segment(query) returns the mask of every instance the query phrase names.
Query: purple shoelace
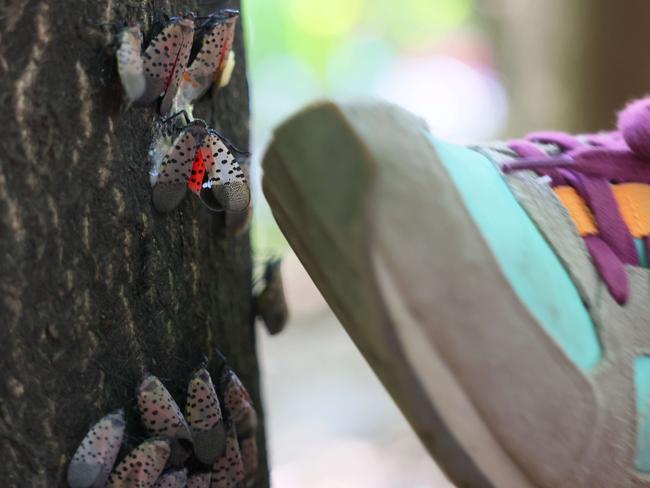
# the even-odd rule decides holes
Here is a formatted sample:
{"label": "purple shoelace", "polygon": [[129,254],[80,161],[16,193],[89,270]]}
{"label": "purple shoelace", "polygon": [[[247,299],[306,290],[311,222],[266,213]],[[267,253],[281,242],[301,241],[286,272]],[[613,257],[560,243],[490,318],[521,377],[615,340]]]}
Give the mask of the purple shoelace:
{"label": "purple shoelace", "polygon": [[[529,134],[526,139],[509,141],[508,146],[520,157],[517,161],[505,164],[502,168],[506,173],[524,170],[529,170],[550,178],[551,186],[570,185],[584,200],[593,214],[599,234],[585,236],[584,240],[594,265],[613,298],[621,305],[626,304],[630,293],[628,279],[624,265],[640,265],[634,240],[619,210],[611,185],[619,183],[650,183],[650,97],[630,103],[619,115],[618,131],[588,135],[580,139],[562,132],[540,132]],[[539,147],[539,143],[553,144],[561,150],[556,156],[549,156]],[[650,239],[647,235],[644,240],[647,255],[650,256]]]}

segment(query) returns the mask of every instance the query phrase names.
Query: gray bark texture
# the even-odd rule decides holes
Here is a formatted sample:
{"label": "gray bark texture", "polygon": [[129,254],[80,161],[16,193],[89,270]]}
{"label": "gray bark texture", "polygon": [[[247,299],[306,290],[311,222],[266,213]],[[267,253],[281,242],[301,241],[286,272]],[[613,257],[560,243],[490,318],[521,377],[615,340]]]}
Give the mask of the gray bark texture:
{"label": "gray bark texture", "polygon": [[[222,215],[210,213],[194,198],[187,197],[178,210],[163,216],[152,210],[147,153],[157,115],[154,107],[128,108],[123,98],[111,42],[122,20],[141,21],[146,36],[154,20],[188,6],[201,16],[221,7],[239,8],[239,1],[174,1],[100,0],[4,0],[0,5],[0,291],[0,486],[15,487],[65,486],[67,463],[90,426],[106,413],[120,407],[127,408],[127,438],[121,456],[145,436],[135,410],[134,390],[146,371],[160,377],[182,407],[189,375],[206,355],[214,376],[219,347],[250,391],[260,414],[260,471],[256,486],[268,486],[262,406],[260,399],[251,293],[251,252],[248,233],[237,237],[225,235]],[[228,136],[237,147],[248,148],[249,104],[240,18],[235,48],[238,63],[230,86],[197,104],[195,115]]]}

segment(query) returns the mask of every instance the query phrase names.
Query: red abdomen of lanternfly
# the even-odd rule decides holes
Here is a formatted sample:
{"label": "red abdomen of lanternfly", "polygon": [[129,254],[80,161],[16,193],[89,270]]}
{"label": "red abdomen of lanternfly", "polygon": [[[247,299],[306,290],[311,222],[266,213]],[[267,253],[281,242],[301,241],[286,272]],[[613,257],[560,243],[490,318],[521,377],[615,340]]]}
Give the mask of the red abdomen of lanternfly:
{"label": "red abdomen of lanternfly", "polygon": [[199,193],[201,191],[203,179],[205,174],[205,161],[202,149],[200,147],[197,151],[193,164],[191,174],[188,183],[189,190],[195,193]]}

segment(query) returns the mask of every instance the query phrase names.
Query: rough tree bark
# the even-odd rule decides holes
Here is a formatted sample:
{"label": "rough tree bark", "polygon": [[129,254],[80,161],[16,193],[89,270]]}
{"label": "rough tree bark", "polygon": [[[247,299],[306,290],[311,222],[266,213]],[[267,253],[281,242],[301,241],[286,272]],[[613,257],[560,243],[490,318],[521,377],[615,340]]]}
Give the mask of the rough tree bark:
{"label": "rough tree bark", "polygon": [[[156,115],[154,109],[127,108],[123,100],[114,57],[110,44],[116,21],[135,20],[151,25],[152,14],[177,13],[186,5],[203,15],[219,7],[238,8],[238,1],[174,1],[99,0],[7,0],[0,7],[0,251],[0,486],[63,486],[67,462],[90,425],[111,409],[126,406],[130,448],[143,436],[134,408],[134,389],[145,371],[161,376],[177,399],[184,399],[187,378],[205,354],[214,366],[216,346],[223,352],[249,388],[262,416],[251,302],[251,256],[248,234],[235,238],[224,235],[222,217],[209,212],[191,197],[170,215],[155,214],[150,199],[147,152]],[[229,136],[238,147],[248,148],[248,100],[241,21],[235,47],[238,63],[230,86],[197,106],[195,114]],[[260,432],[261,468],[257,486],[268,486],[262,422]]]}

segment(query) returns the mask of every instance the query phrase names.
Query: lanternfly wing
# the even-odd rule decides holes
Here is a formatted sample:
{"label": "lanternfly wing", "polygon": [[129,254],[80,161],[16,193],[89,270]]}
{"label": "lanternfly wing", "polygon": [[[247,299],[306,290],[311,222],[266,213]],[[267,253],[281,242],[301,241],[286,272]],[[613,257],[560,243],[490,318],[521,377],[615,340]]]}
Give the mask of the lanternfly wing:
{"label": "lanternfly wing", "polygon": [[137,102],[144,94],[146,87],[146,81],[144,73],[143,59],[141,53],[143,36],[139,26],[133,26],[124,29],[119,35],[119,45],[117,53],[118,72],[120,77],[123,88],[128,98],[131,103]]}
{"label": "lanternfly wing", "polygon": [[[176,76],[180,77],[186,66],[193,38],[193,20],[184,18],[173,18],[150,43],[143,56],[144,69],[146,81],[146,90],[139,102],[143,104],[151,103],[164,94],[166,95]],[[170,100],[165,103],[166,110],[161,106],[161,112],[166,113],[175,94],[175,88]]]}
{"label": "lanternfly wing", "polygon": [[186,488],[187,484],[187,469],[176,470],[170,471],[162,475],[155,484],[153,488]]}
{"label": "lanternfly wing", "polygon": [[139,411],[143,422],[149,433],[153,435],[158,435],[170,438],[174,438],[178,437],[190,439],[189,429],[179,407],[169,392],[156,376],[150,375],[143,380],[138,389],[137,402]]}
{"label": "lanternfly wing", "polygon": [[182,464],[189,455],[185,445],[191,444],[192,438],[187,424],[178,406],[168,391],[156,376],[150,375],[144,379],[138,389],[137,396],[138,409],[143,423],[150,434],[165,437],[171,439],[171,463],[175,466]]}
{"label": "lanternfly wing", "polygon": [[[242,212],[225,212],[225,229],[227,234],[237,236],[245,232],[248,228],[252,219],[253,209],[250,203],[246,210]],[[244,173],[244,177],[248,180],[249,179],[248,175],[249,165],[246,164],[241,167]]]}
{"label": "lanternfly wing", "polygon": [[192,131],[183,130],[180,135],[176,138],[168,152],[164,157],[160,166],[156,183],[153,189],[153,202],[156,209],[161,212],[169,212],[178,206],[185,195],[190,174],[195,156],[197,141]]}
{"label": "lanternfly wing", "polygon": [[196,474],[189,477],[187,484],[187,488],[210,488],[211,473],[209,472],[207,473]]}
{"label": "lanternfly wing", "polygon": [[215,36],[215,40],[218,42],[217,47],[219,54],[219,60],[216,74],[214,80],[218,87],[221,88],[227,85],[230,79],[235,64],[234,57],[233,46],[235,34],[236,24],[239,13],[231,11],[220,36]]}
{"label": "lanternfly wing", "polygon": [[218,203],[228,212],[245,212],[250,205],[250,190],[244,173],[236,159],[231,148],[226,143],[215,131],[210,130],[202,145],[209,186]]}
{"label": "lanternfly wing", "polygon": [[179,135],[163,159],[159,171],[158,177],[153,189],[153,202],[156,209],[161,212],[169,212],[178,206],[182,200],[187,190],[197,150],[197,146],[201,141],[206,131],[205,126],[199,123],[190,123]]}
{"label": "lanternfly wing", "polygon": [[169,79],[165,87],[165,94],[161,102],[160,111],[161,114],[167,114],[171,109],[175,98],[178,92],[182,77],[186,70],[188,64],[192,46],[194,33],[194,23],[192,19],[180,19],[179,24],[181,29],[180,48],[173,66],[173,70]]}
{"label": "lanternfly wing", "polygon": [[218,458],[213,466],[210,488],[238,488],[245,478],[244,469],[236,433],[235,426],[231,424],[227,430],[226,447],[225,452]]}
{"label": "lanternfly wing", "polygon": [[185,411],[192,432],[194,443],[194,452],[198,460],[205,464],[211,465],[224,452],[225,446],[225,433],[220,404],[211,378],[207,370],[201,369],[192,376],[189,383]]}
{"label": "lanternfly wing", "polygon": [[257,427],[257,416],[250,395],[239,378],[231,368],[225,367],[222,375],[221,382],[225,407],[229,414],[229,418],[233,420],[240,436],[247,436],[251,433],[254,433]]}
{"label": "lanternfly wing", "polygon": [[239,13],[231,10],[225,10],[211,17],[203,27],[206,31],[201,48],[194,60],[183,76],[180,92],[181,105],[190,104],[206,92],[214,82],[221,86],[221,79],[228,64],[232,58],[231,53],[234,40],[236,23]]}
{"label": "lanternfly wing", "polygon": [[111,474],[107,488],[152,488],[163,470],[170,455],[170,446],[166,439],[151,438],[142,443],[124,458]]}
{"label": "lanternfly wing", "polygon": [[105,416],[91,428],[80,444],[71,461],[68,468],[68,483],[71,488],[103,488],[111,472],[121,446],[125,427],[124,413],[122,409]]}

